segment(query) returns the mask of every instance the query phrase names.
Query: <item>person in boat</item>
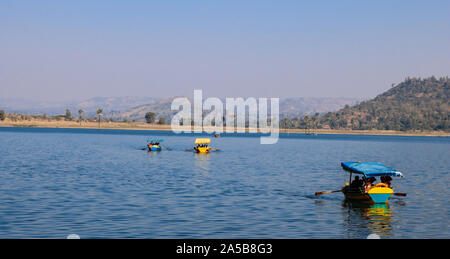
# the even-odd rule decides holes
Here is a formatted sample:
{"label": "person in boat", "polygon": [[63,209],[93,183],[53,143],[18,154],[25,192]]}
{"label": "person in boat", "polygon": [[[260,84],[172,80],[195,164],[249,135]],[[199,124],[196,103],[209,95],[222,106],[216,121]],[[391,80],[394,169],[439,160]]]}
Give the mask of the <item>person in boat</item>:
{"label": "person in boat", "polygon": [[364,182],[364,181],[359,178],[359,176],[355,176],[354,180],[351,182],[350,187],[355,188],[359,188],[363,186]]}
{"label": "person in boat", "polygon": [[376,178],[375,177],[371,177],[367,179],[366,178],[364,189],[366,193],[372,188],[373,188],[373,184],[376,180]]}
{"label": "person in boat", "polygon": [[197,153],[199,150],[199,148],[203,147],[203,144],[196,144],[198,145],[194,147],[194,149]]}
{"label": "person in boat", "polygon": [[389,176],[387,176],[385,177],[386,181],[385,183],[387,184],[390,189],[391,185],[391,181],[393,179]]}
{"label": "person in boat", "polygon": [[391,188],[389,187],[391,187],[391,182],[392,178],[389,176],[382,176],[381,178],[381,182],[387,185],[387,187]]}

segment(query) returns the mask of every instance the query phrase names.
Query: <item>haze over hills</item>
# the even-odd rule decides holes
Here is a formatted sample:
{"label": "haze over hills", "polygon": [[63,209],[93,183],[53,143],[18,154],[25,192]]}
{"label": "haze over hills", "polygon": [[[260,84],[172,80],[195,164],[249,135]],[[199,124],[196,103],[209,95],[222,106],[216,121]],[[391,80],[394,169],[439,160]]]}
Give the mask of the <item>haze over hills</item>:
{"label": "haze over hills", "polygon": [[[59,102],[53,102],[33,101],[17,99],[0,99],[0,108],[9,113],[36,114],[42,114],[51,115],[64,114],[66,109],[70,109],[72,114],[76,114],[79,109],[83,110],[85,116],[95,116],[97,108],[102,108],[105,117],[115,120],[127,120],[144,121],[145,113],[150,112],[156,113],[158,118],[162,117],[169,119],[178,111],[171,111],[171,103],[175,97],[167,98],[135,97],[130,96],[125,97],[96,97],[83,101],[66,104]],[[323,113],[337,110],[347,105],[353,105],[361,99],[353,98],[282,98],[280,101],[280,113],[281,117],[291,117],[302,116],[306,114]]]}
{"label": "haze over hills", "polygon": [[280,99],[280,117],[283,118],[287,117],[288,118],[301,117],[305,115],[312,115],[316,113],[324,114],[323,113],[336,111],[348,105],[353,105],[363,100],[360,98],[331,98],[323,97],[321,98],[284,98]]}
{"label": "haze over hills", "polygon": [[1,97],[0,100],[0,109],[4,110],[9,113],[34,114],[46,114],[51,115],[60,114],[64,113],[65,107],[67,107],[67,103],[56,101],[47,102],[49,101],[39,101],[27,99],[15,98],[5,98]]}
{"label": "haze over hills", "polygon": [[[352,105],[358,102],[360,99],[352,98],[280,98],[280,117],[289,117],[302,116],[306,114],[323,113],[337,110],[347,105]],[[157,100],[149,104],[138,106],[112,115],[112,118],[117,120],[126,119],[130,119],[139,121],[143,121],[146,112],[151,111],[156,113],[158,118],[161,117],[168,119],[172,117],[172,116],[179,111],[171,111],[171,104],[174,98],[166,98]],[[221,101],[225,104],[225,100]]]}
{"label": "haze over hills", "polygon": [[75,101],[70,103],[66,103],[58,101],[36,101],[24,99],[0,98],[0,108],[10,113],[35,114],[42,114],[51,115],[64,114],[66,109],[70,109],[75,114],[79,109],[83,110],[86,116],[95,115],[97,108],[103,108],[104,112],[109,114],[122,111],[133,108],[133,107],[157,101],[159,98],[147,97],[126,96],[124,97],[95,97],[82,101]]}

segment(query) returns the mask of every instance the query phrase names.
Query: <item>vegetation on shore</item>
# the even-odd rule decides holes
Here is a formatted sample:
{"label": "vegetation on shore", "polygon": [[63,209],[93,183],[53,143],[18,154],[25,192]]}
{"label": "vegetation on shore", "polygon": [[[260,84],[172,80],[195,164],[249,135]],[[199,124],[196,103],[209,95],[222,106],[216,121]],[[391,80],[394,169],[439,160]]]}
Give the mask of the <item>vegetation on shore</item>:
{"label": "vegetation on shore", "polygon": [[[30,127],[39,128],[75,128],[96,129],[100,128],[97,121],[84,121],[80,124],[77,120],[67,121],[63,119],[59,120],[24,120],[13,122],[8,119],[4,121],[0,121],[0,127],[23,127],[32,128]],[[419,136],[443,136],[448,137],[450,136],[450,132],[438,131],[416,131],[372,130],[344,130],[322,129],[318,129],[313,131],[318,134],[344,134],[367,135],[384,135]],[[101,129],[115,129],[138,130],[156,130],[171,131],[171,125],[165,124],[150,124],[143,122],[126,122],[120,121],[102,120]],[[280,129],[280,133],[301,134],[305,133],[305,129]]]}
{"label": "vegetation on shore", "polygon": [[0,121],[4,121],[6,119],[6,115],[4,111],[2,110],[0,110]]}
{"label": "vegetation on shore", "polygon": [[[83,117],[84,111],[81,109],[78,110],[78,117],[73,117],[70,109],[66,109],[65,114],[61,115],[48,116],[45,114],[34,115],[14,113],[7,113],[0,109],[0,121],[5,121],[5,123],[10,124],[14,123],[19,126],[18,122],[24,122],[24,124],[29,124],[32,122],[40,122],[37,124],[43,124],[47,123],[51,124],[54,122],[76,122],[81,125],[94,122],[98,123],[98,126],[101,126],[100,122],[109,123],[136,123],[135,119],[131,121],[125,120],[117,121],[111,118],[105,117],[103,115],[103,109],[99,108],[96,113],[96,117]],[[152,116],[147,122],[150,123],[154,123],[156,122],[160,125],[167,125],[167,120],[161,116],[157,121],[156,119],[156,114],[151,112]]]}
{"label": "vegetation on shore", "polygon": [[436,131],[450,131],[450,79],[447,77],[438,79],[434,77],[424,79],[416,78],[408,78],[403,82],[395,86],[393,85],[391,89],[371,100],[362,102],[352,107],[346,106],[342,109],[336,112],[329,112],[320,117],[318,113],[311,117],[307,116],[291,119],[286,118],[280,121],[281,128],[293,129],[294,128],[311,130],[312,129],[330,129],[353,130],[386,130],[409,131],[419,130]]}
{"label": "vegetation on shore", "polygon": [[145,119],[147,123],[151,124],[155,122],[156,118],[156,113],[152,112],[147,112],[145,115]]}

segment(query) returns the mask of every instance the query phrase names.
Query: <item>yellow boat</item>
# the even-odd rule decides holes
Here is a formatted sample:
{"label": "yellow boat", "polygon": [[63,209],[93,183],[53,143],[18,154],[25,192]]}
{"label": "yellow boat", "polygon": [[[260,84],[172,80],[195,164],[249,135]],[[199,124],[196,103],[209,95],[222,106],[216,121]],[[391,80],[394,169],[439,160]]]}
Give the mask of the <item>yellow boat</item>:
{"label": "yellow boat", "polygon": [[209,153],[211,149],[212,148],[207,146],[209,145],[211,140],[208,138],[197,138],[195,142],[195,144],[194,151],[198,153]]}

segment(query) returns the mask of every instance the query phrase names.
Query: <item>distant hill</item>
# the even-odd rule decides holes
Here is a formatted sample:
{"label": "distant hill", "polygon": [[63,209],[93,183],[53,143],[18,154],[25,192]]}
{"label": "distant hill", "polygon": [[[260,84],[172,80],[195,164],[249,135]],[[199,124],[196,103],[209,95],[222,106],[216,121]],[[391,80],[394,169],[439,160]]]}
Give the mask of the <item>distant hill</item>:
{"label": "distant hill", "polygon": [[[82,108],[85,117],[94,117],[98,108],[103,108],[104,118],[114,119],[112,120],[144,121],[145,113],[150,111],[156,113],[158,118],[163,117],[170,120],[177,111],[171,111],[171,103],[175,97],[168,98],[135,97],[130,96],[126,97],[96,97],[83,101],[67,103],[59,102],[32,101],[28,100],[0,98],[0,108],[9,113],[32,114],[45,114],[51,116],[65,114],[66,109],[70,109],[74,117],[78,110]],[[357,103],[360,99],[352,98],[284,98],[280,99],[280,116],[291,118],[302,116],[306,114],[324,113],[336,111],[345,106]]]}
{"label": "distant hill", "polygon": [[[353,98],[285,98],[280,100],[280,117],[291,117],[302,116],[306,114],[323,113],[332,111],[336,111],[346,105],[352,105],[358,102],[359,99]],[[115,120],[121,120],[125,119],[129,120],[144,121],[145,113],[150,111],[156,113],[158,118],[162,117],[168,119],[172,118],[174,114],[179,111],[171,111],[171,103],[175,97],[173,98],[169,98],[156,100],[148,104],[137,106],[121,112],[114,113],[111,117]],[[224,99],[223,102],[225,104]]]}
{"label": "distant hill", "polygon": [[0,109],[2,109],[9,113],[34,114],[63,114],[66,108],[66,104],[62,102],[54,101],[56,102],[37,101],[25,99],[15,98],[0,98]]}
{"label": "distant hill", "polygon": [[450,131],[450,79],[447,77],[438,79],[434,77],[424,79],[416,78],[408,78],[403,82],[395,86],[371,100],[365,101],[351,107],[347,106],[336,112],[330,112],[319,118],[319,127],[338,129],[350,128],[357,130],[367,130],[371,129],[386,130],[441,130]]}
{"label": "distant hill", "polygon": [[155,102],[159,100],[159,98],[147,97],[125,96],[127,97],[96,97],[71,105],[74,109],[82,109],[86,112],[90,113],[94,113],[99,108],[103,108],[105,115],[112,114],[126,110],[141,105],[150,103]]}
{"label": "distant hill", "polygon": [[53,115],[64,114],[66,109],[70,109],[74,115],[81,108],[84,112],[84,116],[95,116],[97,108],[103,108],[105,116],[110,116],[115,113],[129,109],[141,105],[156,102],[159,98],[127,96],[125,97],[94,97],[87,100],[81,101],[64,102],[60,101],[36,101],[24,99],[8,98],[0,98],[0,108],[10,113],[33,114],[40,114]]}
{"label": "distant hill", "polygon": [[306,115],[312,115],[316,113],[322,114],[328,112],[333,112],[338,110],[342,108],[346,105],[353,105],[362,99],[352,98],[328,98],[284,98],[280,99],[280,118],[286,118],[284,117],[291,118],[300,117]]}
{"label": "distant hill", "polygon": [[171,103],[175,97],[172,98],[156,99],[149,103],[143,105],[135,106],[135,107],[118,112],[111,115],[111,119],[116,120],[128,120],[141,121],[145,121],[145,114],[148,112],[153,112],[157,114],[157,119],[162,118],[168,119],[172,117],[177,111],[171,111]]}

